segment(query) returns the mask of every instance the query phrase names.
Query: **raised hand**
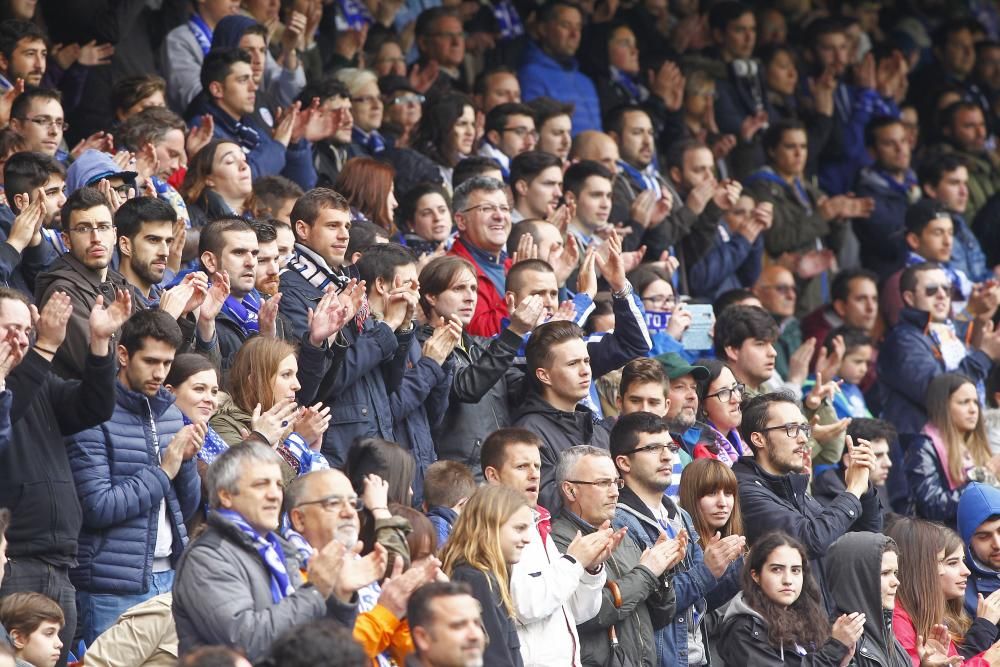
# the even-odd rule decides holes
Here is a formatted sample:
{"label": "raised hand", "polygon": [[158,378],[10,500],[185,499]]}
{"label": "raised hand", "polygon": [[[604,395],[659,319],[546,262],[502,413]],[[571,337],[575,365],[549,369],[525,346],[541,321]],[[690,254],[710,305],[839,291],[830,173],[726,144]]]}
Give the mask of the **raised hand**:
{"label": "raised hand", "polygon": [[101,44],[97,44],[96,39],[89,42],[79,47],[79,53],[76,61],[80,64],[86,66],[110,65],[111,59],[115,52],[115,46],[109,43]]}
{"label": "raised hand", "polygon": [[347,550],[343,556],[344,562],[339,573],[334,593],[343,600],[350,599],[356,591],[383,577],[388,563],[388,554],[384,546],[376,542],[372,551],[360,559],[353,551]]}
{"label": "raised hand", "polygon": [[331,540],[328,544],[318,550],[310,557],[307,572],[308,580],[324,598],[329,598],[333,594],[339,578],[341,570],[346,562],[344,557],[347,551],[343,544],[335,540]]}
{"label": "raised hand", "polygon": [[206,114],[200,117],[200,124],[195,126],[190,129],[186,137],[185,144],[185,149],[188,159],[192,158],[207,144],[211,141],[214,134],[214,118],[210,114]]}
{"label": "raised hand", "polygon": [[845,446],[849,462],[844,476],[847,491],[859,497],[868,491],[870,474],[875,465],[875,458],[870,443],[864,440],[860,440],[855,444],[850,436],[845,436]]}
{"label": "raised hand", "polygon": [[623,257],[621,240],[617,232],[612,232],[606,244],[608,252],[606,258],[596,257],[597,265],[613,292],[619,292],[625,288],[627,268]]}
{"label": "raised hand", "polygon": [[713,200],[721,210],[726,211],[730,210],[738,201],[742,192],[742,184],[738,181],[727,179],[716,184],[713,195]]}
{"label": "raised hand", "polygon": [[683,103],[686,80],[678,66],[668,59],[655,74],[650,76],[649,85],[650,91],[662,99],[668,110],[673,111],[679,110]]}
{"label": "raised hand", "polygon": [[183,462],[190,460],[200,451],[207,433],[207,425],[192,423],[181,428],[163,451],[161,457],[161,467],[170,479],[174,479],[178,473]]}
{"label": "raised hand", "polygon": [[552,266],[557,278],[557,285],[564,286],[569,277],[574,270],[578,268],[580,260],[580,249],[573,235],[568,235],[563,245],[559,245],[553,242],[553,247],[549,250],[547,262]]}
{"label": "raised hand", "polygon": [[683,303],[678,303],[676,307],[670,316],[666,331],[674,340],[681,341],[686,330],[690,327],[692,319],[691,313],[684,307]]}
{"label": "raised hand", "polygon": [[576,293],[586,293],[592,300],[596,295],[598,286],[596,268],[596,252],[593,246],[589,246],[585,252],[583,261],[580,265],[577,277]]}
{"label": "raised hand", "polygon": [[298,407],[294,399],[286,397],[281,399],[270,409],[265,412],[260,404],[256,405],[251,416],[251,429],[259,433],[266,438],[269,444],[273,447],[282,442],[291,422],[298,413]]}
{"label": "raised hand", "polygon": [[272,133],[272,138],[277,142],[287,147],[291,141],[294,127],[297,122],[301,106],[300,102],[296,101],[285,110],[279,110]]}
{"label": "raised hand", "polygon": [[[30,202],[16,217],[11,226],[7,241],[12,247],[20,253],[27,247],[34,244],[36,239],[40,239],[41,230],[45,219],[46,208],[43,188],[38,188]],[[28,199],[27,192],[21,195]]]}
{"label": "raised hand", "polygon": [[743,552],[746,545],[746,538],[739,535],[732,535],[722,538],[717,531],[709,540],[708,546],[704,549],[704,562],[713,575],[717,579],[721,578],[731,564],[737,560]]}
{"label": "raised hand", "polygon": [[575,303],[571,300],[567,300],[559,304],[559,305],[548,321],[575,321],[576,317]]}
{"label": "raised hand", "polygon": [[558,206],[547,221],[558,229],[561,234],[565,236],[568,229],[569,222],[575,217],[575,211],[576,207],[574,203],[567,202]]}
{"label": "raised hand", "polygon": [[389,483],[376,474],[370,474],[365,476],[363,483],[362,498],[364,505],[377,519],[380,512],[384,512],[384,516],[389,516],[388,507],[388,493]]}
{"label": "raised hand", "polygon": [[96,187],[104,196],[108,202],[112,212],[112,214],[116,213],[123,203],[128,199],[134,198],[135,192],[133,188],[129,188],[129,195],[123,198],[116,190],[112,188],[108,179],[101,179]]}
{"label": "raised hand", "polygon": [[447,321],[443,325],[436,328],[433,333],[424,343],[422,349],[422,355],[436,361],[439,365],[443,365],[461,339],[462,333],[462,323],[454,317]]}
{"label": "raised hand", "polygon": [[57,291],[52,294],[39,314],[34,305],[31,306],[36,334],[36,347],[55,352],[64,340],[66,335],[66,328],[73,311],[73,306],[70,298],[65,292]]}
{"label": "raised hand", "polygon": [[410,85],[421,94],[426,93],[435,82],[440,72],[440,65],[435,61],[431,60],[425,65],[415,63],[411,69],[408,78]]}
{"label": "raised hand", "polygon": [[842,381],[823,381],[824,376],[822,372],[817,371],[815,383],[803,402],[806,407],[811,410],[818,410],[824,400],[832,402],[837,393],[839,392]]}
{"label": "raised hand", "polygon": [[517,248],[512,256],[512,265],[522,261],[538,259],[538,248],[531,234],[523,234],[519,240]]}
{"label": "raised hand", "polygon": [[0,124],[5,127],[9,124],[11,108],[14,100],[25,91],[25,83],[23,79],[18,78],[9,90],[0,95]]}
{"label": "raised hand", "polygon": [[848,614],[843,614],[835,621],[831,630],[831,636],[850,648],[860,639],[863,632],[865,619],[865,614],[858,612]]}
{"label": "raised hand", "polygon": [[324,407],[321,402],[314,405],[301,409],[294,422],[293,431],[298,433],[311,449],[318,450],[322,443],[323,436],[328,428],[330,421],[330,407]]}
{"label": "raised hand", "polygon": [[825,377],[831,378],[836,376],[842,363],[843,357],[846,351],[846,347],[842,336],[835,336],[831,343],[832,350],[828,352],[825,345],[820,348],[815,366],[817,377],[821,374]]}
{"label": "raised hand", "polygon": [[282,293],[278,292],[273,296],[263,302],[259,310],[258,317],[259,334],[273,338],[277,338],[277,320]]}
{"label": "raised hand", "polygon": [[392,613],[397,618],[401,619],[405,617],[408,600],[412,593],[423,584],[435,581],[440,568],[441,562],[433,555],[418,562],[414,562],[409,569],[403,572],[404,561],[399,558],[393,559],[393,569],[391,575],[382,582],[378,603]]}
{"label": "raised hand", "polygon": [[96,342],[106,344],[132,314],[132,299],[130,290],[115,289],[115,301],[105,308],[103,295],[98,295],[89,318],[89,325],[92,351],[102,357],[107,351],[99,354],[94,350]]}
{"label": "raised hand", "polygon": [[341,301],[335,289],[331,287],[324,294],[316,308],[307,310],[309,331],[309,340],[312,345],[318,347],[338,333],[351,318],[351,306]]}

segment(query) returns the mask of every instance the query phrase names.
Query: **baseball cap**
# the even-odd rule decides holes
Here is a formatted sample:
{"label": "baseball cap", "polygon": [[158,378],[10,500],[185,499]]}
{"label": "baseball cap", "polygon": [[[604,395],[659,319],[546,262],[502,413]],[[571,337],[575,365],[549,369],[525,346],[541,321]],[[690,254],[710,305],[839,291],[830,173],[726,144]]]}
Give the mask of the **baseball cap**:
{"label": "baseball cap", "polygon": [[709,369],[703,366],[695,366],[690,364],[676,352],[669,352],[655,357],[663,366],[668,377],[672,380],[690,374],[697,380],[707,380],[710,374]]}

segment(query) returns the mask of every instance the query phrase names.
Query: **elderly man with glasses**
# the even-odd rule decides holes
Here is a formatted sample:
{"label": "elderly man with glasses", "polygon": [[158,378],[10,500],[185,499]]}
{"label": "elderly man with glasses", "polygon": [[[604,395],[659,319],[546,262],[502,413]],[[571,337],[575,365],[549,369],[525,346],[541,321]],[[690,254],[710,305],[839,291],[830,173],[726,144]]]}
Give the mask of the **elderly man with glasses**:
{"label": "elderly man with glasses", "polygon": [[[356,578],[353,584],[358,584],[359,614],[354,626],[353,635],[372,659],[387,649],[400,664],[412,648],[409,629],[405,622],[408,599],[416,588],[435,579],[440,563],[432,556],[402,572],[404,559],[397,555],[395,564],[387,564],[387,549],[380,543],[376,543],[371,553],[364,558],[355,558],[352,563],[359,574],[376,574],[380,580],[385,574],[393,575],[381,587],[375,582]],[[298,548],[301,559],[307,568],[310,557],[332,543],[341,543],[349,555],[358,543],[360,531],[359,512],[366,506],[344,473],[335,469],[310,472],[293,480],[285,492],[284,504],[289,527],[284,536]],[[385,501],[377,500],[378,506],[370,508],[376,521],[400,522],[389,514]],[[384,489],[387,485],[375,476],[366,481],[366,498],[372,503],[368,488]],[[400,530],[398,543],[405,548],[405,540]],[[371,571],[371,567],[382,568],[376,573]],[[386,531],[380,530],[375,533],[381,537]]]}
{"label": "elderly man with glasses", "polygon": [[811,453],[809,443],[812,428],[793,397],[782,393],[769,393],[756,396],[744,405],[740,436],[753,448],[754,456],[742,456],[732,468],[738,480],[740,501],[747,538],[751,543],[771,531],[782,531],[796,538],[806,547],[815,579],[821,590],[828,609],[832,612],[832,600],[826,586],[826,576],[823,558],[831,545],[845,533],[853,531],[879,532],[882,528],[881,502],[870,478],[878,465],[870,442],[860,439],[854,444],[849,437],[846,443],[848,463],[844,472],[845,490],[824,507],[808,493],[809,475],[805,474]]}
{"label": "elderly man with glasses", "polygon": [[[669,571],[683,558],[686,537],[671,538],[663,532],[647,550],[632,539],[622,539],[604,564],[610,593],[603,597],[601,608],[596,617],[578,626],[582,664],[609,664],[608,628],[613,624],[621,647],[636,665],[667,664],[659,662],[652,638],[655,629],[672,618],[675,610],[675,590]],[[572,543],[603,528],[614,519],[623,481],[606,449],[582,445],[562,451],[556,471],[556,478],[564,509],[552,522],[551,535],[560,551],[566,552]]]}

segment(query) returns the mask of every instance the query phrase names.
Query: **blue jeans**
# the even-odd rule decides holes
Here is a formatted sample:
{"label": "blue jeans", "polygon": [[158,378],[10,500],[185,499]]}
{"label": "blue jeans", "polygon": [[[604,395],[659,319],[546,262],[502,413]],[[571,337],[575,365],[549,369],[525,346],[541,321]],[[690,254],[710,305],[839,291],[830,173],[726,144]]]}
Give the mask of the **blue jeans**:
{"label": "blue jeans", "polygon": [[148,591],[143,594],[122,595],[89,593],[77,590],[77,605],[79,609],[81,636],[86,645],[90,646],[96,638],[116,622],[120,615],[132,607],[156,596],[171,591],[175,574],[173,570],[152,573],[148,579]]}
{"label": "blue jeans", "polygon": [[68,651],[77,647],[72,646],[77,624],[77,612],[74,588],[70,580],[68,567],[56,567],[36,557],[12,557],[8,563],[6,576],[2,576],[2,586],[0,586],[0,598],[18,592],[35,592],[43,594],[57,602],[64,613],[65,623],[59,635],[63,643],[60,660],[56,667],[66,667]]}

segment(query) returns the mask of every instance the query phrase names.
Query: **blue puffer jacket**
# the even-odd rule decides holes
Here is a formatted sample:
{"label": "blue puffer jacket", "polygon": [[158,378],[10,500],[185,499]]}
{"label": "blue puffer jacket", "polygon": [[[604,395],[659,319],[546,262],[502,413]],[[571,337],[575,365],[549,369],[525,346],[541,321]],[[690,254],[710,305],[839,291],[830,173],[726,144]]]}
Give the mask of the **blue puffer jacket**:
{"label": "blue puffer jacket", "polygon": [[[655,641],[659,666],[688,665],[688,633],[690,625],[708,611],[722,606],[739,591],[739,581],[742,559],[731,565],[718,581],[704,562],[704,555],[699,543],[699,537],[689,513],[673,503],[669,497],[663,496],[663,502],[675,532],[684,529],[689,535],[687,550],[682,562],[671,571],[676,598],[676,609],[673,621],[655,631]],[[621,491],[612,525],[616,529],[627,528],[629,537],[643,549],[653,547],[663,529],[643,502],[628,486]],[[708,645],[703,636],[704,659],[710,663]]]}
{"label": "blue puffer jacket", "polygon": [[79,537],[78,566],[71,571],[71,579],[77,588],[93,593],[124,594],[146,594],[156,541],[159,503],[166,499],[168,520],[172,527],[173,540],[171,559],[175,563],[188,540],[184,521],[194,515],[200,503],[200,482],[195,458],[183,463],[177,476],[172,481],[161,468],[154,441],[164,450],[184,424],[182,414],[173,404],[174,397],[162,387],[153,398],[130,390],[119,382],[116,386],[116,405],[111,419],[99,426],[82,431],[69,439],[68,453],[78,495],[83,512],[83,525]]}
{"label": "blue puffer jacket", "polygon": [[959,501],[957,517],[958,529],[967,547],[967,564],[972,573],[968,580],[965,598],[966,610],[975,618],[978,604],[978,593],[986,597],[1000,587],[1000,572],[977,560],[971,550],[971,538],[977,527],[988,520],[1000,518],[1000,489],[980,483],[972,482],[964,490]]}
{"label": "blue puffer jacket", "polygon": [[574,112],[572,118],[572,132],[574,136],[585,130],[601,130],[600,103],[596,88],[592,80],[580,71],[578,63],[575,59],[566,65],[561,64],[542,50],[538,44],[529,40],[524,52],[517,76],[521,84],[522,96],[525,102],[544,95],[568,103],[574,104]]}

